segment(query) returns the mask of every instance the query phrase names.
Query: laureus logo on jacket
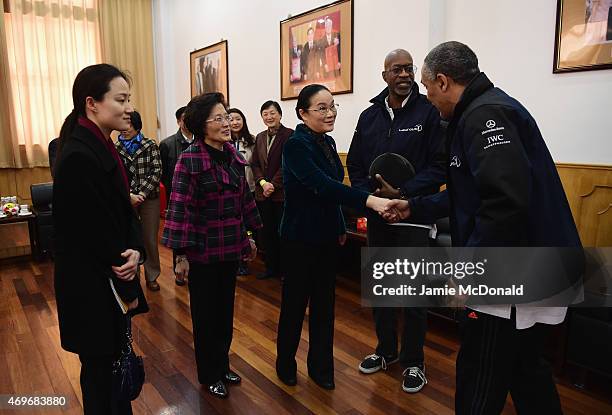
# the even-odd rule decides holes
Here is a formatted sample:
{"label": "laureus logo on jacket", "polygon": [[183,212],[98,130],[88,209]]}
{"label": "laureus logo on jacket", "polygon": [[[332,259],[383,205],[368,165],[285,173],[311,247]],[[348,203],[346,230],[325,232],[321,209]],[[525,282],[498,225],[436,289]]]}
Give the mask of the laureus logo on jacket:
{"label": "laureus logo on jacket", "polygon": [[402,129],[398,129],[399,132],[420,132],[424,129],[423,128],[421,124],[418,124],[413,127]]}
{"label": "laureus logo on jacket", "polygon": [[461,165],[461,160],[456,155],[451,157],[450,167],[455,167],[459,168]]}

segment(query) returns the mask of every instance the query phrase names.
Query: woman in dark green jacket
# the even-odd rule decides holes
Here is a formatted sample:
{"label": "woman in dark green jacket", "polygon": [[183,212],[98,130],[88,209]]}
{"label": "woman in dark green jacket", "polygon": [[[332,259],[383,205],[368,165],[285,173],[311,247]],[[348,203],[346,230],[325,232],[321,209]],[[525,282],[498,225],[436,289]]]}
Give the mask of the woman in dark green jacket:
{"label": "woman in dark green jacket", "polygon": [[300,92],[296,108],[297,117],[304,122],[299,125],[284,147],[282,167],[285,196],[284,211],[280,227],[284,259],[289,263],[300,264],[288,270],[283,286],[281,311],[278,330],[276,371],[278,376],[285,384],[292,386],[297,383],[295,355],[298,347],[306,307],[309,303],[309,336],[308,369],[309,376],[322,388],[333,389],[333,346],[336,248],[346,242],[346,228],[340,205],[363,209],[367,207],[379,212],[384,211],[387,200],[370,195],[366,192],[343,185],[344,171],[333,140],[327,133],[333,130],[338,108],[329,90],[322,85],[314,84],[306,87]]}

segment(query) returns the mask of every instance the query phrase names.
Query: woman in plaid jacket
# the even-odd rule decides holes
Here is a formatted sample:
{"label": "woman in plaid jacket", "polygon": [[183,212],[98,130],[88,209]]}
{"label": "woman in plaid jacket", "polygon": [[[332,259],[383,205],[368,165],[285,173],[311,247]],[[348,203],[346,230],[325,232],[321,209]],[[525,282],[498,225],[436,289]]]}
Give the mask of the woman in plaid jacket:
{"label": "woman in plaid jacket", "polygon": [[247,231],[261,228],[262,224],[245,176],[246,161],[237,154],[235,147],[231,143],[230,118],[223,103],[223,95],[219,93],[208,93],[193,98],[185,110],[185,124],[195,137],[194,143],[182,153],[175,167],[171,196],[161,243],[177,251],[176,275],[189,275],[188,281],[198,379],[203,384],[208,385],[208,391],[218,397],[228,397],[226,383],[235,384],[241,381],[240,377],[230,370],[228,355],[232,338],[234,298],[237,268],[240,260],[253,260],[257,254],[254,241],[248,237]]}
{"label": "woman in plaid jacket", "polygon": [[160,288],[156,281],[161,271],[158,246],[159,214],[160,210],[159,187],[162,170],[159,148],[155,141],[145,137],[141,131],[142,127],[142,121],[139,112],[133,111],[130,115],[131,120],[129,129],[122,131],[116,143],[116,147],[127,172],[130,185],[130,199],[140,218],[142,225],[146,256],[144,264],[146,284],[149,289],[157,292]]}

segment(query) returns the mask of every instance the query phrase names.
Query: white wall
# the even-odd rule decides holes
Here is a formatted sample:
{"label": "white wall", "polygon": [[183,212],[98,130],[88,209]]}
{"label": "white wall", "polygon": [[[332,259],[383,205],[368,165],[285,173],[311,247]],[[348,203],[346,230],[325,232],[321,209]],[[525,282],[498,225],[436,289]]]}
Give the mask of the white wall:
{"label": "white wall", "polygon": [[[256,133],[265,129],[259,114],[260,105],[268,99],[278,100],[283,109],[283,123],[293,129],[298,121],[294,111],[296,100],[280,101],[279,39],[280,21],[287,18],[288,14],[296,15],[328,3],[324,1],[304,0],[265,1],[259,0],[230,0],[223,2],[215,2],[192,0],[154,0],[155,47],[160,111],[161,138],[176,132],[175,110],[190,100],[189,52],[217,42],[222,38],[228,40],[229,86],[230,105],[242,109],[247,118],[251,132]],[[430,6],[428,2],[417,0],[384,0],[372,1],[356,0],[354,14],[354,93],[335,96],[335,101],[340,104],[340,111],[333,136],[337,141],[339,151],[347,152],[359,113],[369,105],[369,100],[386,86],[381,76],[385,54],[394,48],[405,48],[412,52],[416,62],[421,62],[429,47],[429,22]]]}
{"label": "white wall", "polygon": [[[540,126],[555,160],[566,162],[612,164],[612,113],[609,100],[612,90],[612,70],[552,75],[554,41],[556,0],[517,0],[510,2],[482,0],[354,0],[354,93],[336,96],[336,102],[341,105],[334,135],[340,152],[347,151],[359,113],[368,106],[368,101],[385,87],[380,74],[385,54],[396,47],[410,50],[419,68],[429,49],[440,41],[453,39],[465,42],[475,50],[481,62],[480,66],[494,82],[521,101],[532,113]],[[258,0],[228,0],[224,2],[193,0],[153,0],[155,36],[155,52],[161,137],[174,133],[176,126],[174,115],[176,108],[187,103],[190,97],[189,52],[217,42],[222,38],[228,39],[229,83],[230,104],[244,110],[253,134],[264,129],[259,113],[259,107],[266,99],[274,99],[280,102],[284,112],[283,123],[293,128],[297,122],[294,112],[295,100],[280,101],[279,38],[279,21],[327,3],[327,1],[303,0],[266,1]]]}
{"label": "white wall", "polygon": [[478,55],[480,69],[486,73],[494,83],[519,100],[536,119],[555,161],[597,164],[612,164],[612,70],[593,71],[559,74],[552,74],[554,51],[556,8],[557,0],[516,0],[510,1],[454,0],[448,2],[446,35],[449,40],[459,40],[469,45]]}

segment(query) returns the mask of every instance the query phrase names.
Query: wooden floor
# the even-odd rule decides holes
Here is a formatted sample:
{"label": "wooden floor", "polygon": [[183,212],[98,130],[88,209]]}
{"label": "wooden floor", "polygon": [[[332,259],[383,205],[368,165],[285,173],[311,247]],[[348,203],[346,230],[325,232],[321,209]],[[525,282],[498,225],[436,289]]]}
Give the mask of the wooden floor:
{"label": "wooden floor", "polygon": [[[280,282],[276,280],[256,280],[252,275],[237,283],[234,331],[230,360],[231,367],[243,377],[242,385],[230,387],[230,399],[220,400],[209,395],[197,382],[187,288],[175,286],[171,272],[171,253],[162,246],[161,255],[163,272],[160,278],[161,292],[146,292],[152,311],[133,320],[136,352],[144,356],[147,378],[141,395],[133,404],[134,414],[351,414],[453,414],[453,406],[455,362],[458,344],[454,327],[430,324],[425,347],[428,384],[420,393],[408,395],[400,388],[401,368],[395,364],[385,373],[362,375],[357,369],[360,359],[374,350],[376,342],[370,310],[360,306],[358,281],[339,277],[337,287],[335,346],[335,391],[325,391],[316,386],[306,375],[306,359],[308,327],[305,323],[298,355],[298,386],[286,388],[276,377],[274,368],[276,331],[280,302]],[[12,412],[0,409],[0,413],[32,414],[81,413],[78,357],[60,349],[53,286],[53,267],[51,262],[40,263],[22,262],[0,263],[0,394],[58,395],[67,396],[68,406],[62,410],[21,410]],[[570,386],[558,385],[565,414],[612,414],[612,405],[608,398],[592,396]],[[509,399],[503,414],[516,413]]]}

